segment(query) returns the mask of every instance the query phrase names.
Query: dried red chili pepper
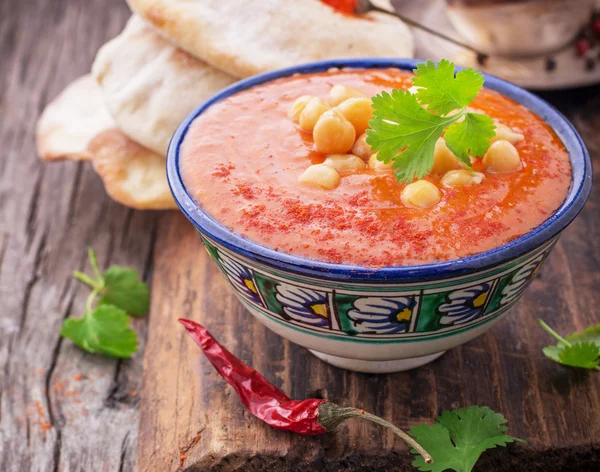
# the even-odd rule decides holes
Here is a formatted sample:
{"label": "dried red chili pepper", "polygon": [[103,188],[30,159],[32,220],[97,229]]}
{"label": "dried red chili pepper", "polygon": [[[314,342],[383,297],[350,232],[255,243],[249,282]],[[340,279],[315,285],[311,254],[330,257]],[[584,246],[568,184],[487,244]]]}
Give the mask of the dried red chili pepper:
{"label": "dried red chili pepper", "polygon": [[346,408],[323,399],[292,400],[280,390],[269,382],[259,373],[242,362],[217,342],[215,338],[201,325],[191,320],[179,319],[189,334],[200,347],[218,372],[236,391],[241,401],[253,415],[274,428],[306,435],[317,435],[333,431],[345,420],[359,417],[379,424],[390,429],[421,454],[428,463],[432,462],[431,456],[410,436],[392,424],[381,418],[356,408]]}

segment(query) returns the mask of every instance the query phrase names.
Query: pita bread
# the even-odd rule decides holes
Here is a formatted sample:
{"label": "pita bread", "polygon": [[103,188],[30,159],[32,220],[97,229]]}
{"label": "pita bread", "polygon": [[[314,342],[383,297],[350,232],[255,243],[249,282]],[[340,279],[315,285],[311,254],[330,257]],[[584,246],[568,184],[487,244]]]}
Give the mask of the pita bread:
{"label": "pita bread", "polygon": [[140,18],[134,16],[129,21],[122,33],[101,48],[92,67],[92,72],[101,87],[106,105],[120,128],[135,141],[160,154],[165,155],[171,138],[177,127],[192,110],[220,90],[233,83],[235,79],[173,46],[160,36]]}
{"label": "pita bread", "polygon": [[104,105],[99,87],[93,77],[87,75],[73,82],[47,107],[38,123],[37,142],[40,156],[45,159],[60,159],[91,160],[94,168],[101,178],[109,196],[121,204],[138,209],[165,209],[176,208],[167,183],[165,168],[165,158],[149,150],[134,142],[118,129]]}
{"label": "pita bread", "polygon": [[126,206],[137,209],[151,209],[160,210],[177,208],[168,186],[165,167],[165,158],[147,149],[130,139],[118,129],[105,131],[97,136],[91,141],[89,149],[93,156],[92,163],[95,170],[102,179],[107,193],[114,200]]}
{"label": "pita bread", "polygon": [[359,17],[341,14],[318,0],[127,0],[133,11],[144,18],[175,44],[191,54],[236,77],[245,77],[273,69],[324,59],[356,57],[413,57],[413,40],[409,29],[403,22],[389,15],[373,12]]}
{"label": "pita bread", "polygon": [[45,160],[71,159],[76,160],[88,160],[92,157],[87,148],[92,138],[104,130],[114,128],[116,124],[103,103],[102,94],[93,77],[87,75],[74,81],[52,102],[48,104],[38,121],[36,131],[37,150],[40,157]]}

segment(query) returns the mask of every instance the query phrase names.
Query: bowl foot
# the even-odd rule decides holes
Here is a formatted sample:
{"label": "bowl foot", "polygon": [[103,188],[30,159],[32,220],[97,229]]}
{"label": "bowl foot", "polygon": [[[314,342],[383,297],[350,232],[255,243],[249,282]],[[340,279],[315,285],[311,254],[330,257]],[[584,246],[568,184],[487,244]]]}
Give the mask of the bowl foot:
{"label": "bowl foot", "polygon": [[375,361],[370,361],[353,359],[335,356],[312,350],[309,351],[321,360],[337,367],[359,372],[380,374],[397,372],[409,370],[417,368],[431,362],[446,352],[444,351],[421,357],[408,358],[399,360]]}

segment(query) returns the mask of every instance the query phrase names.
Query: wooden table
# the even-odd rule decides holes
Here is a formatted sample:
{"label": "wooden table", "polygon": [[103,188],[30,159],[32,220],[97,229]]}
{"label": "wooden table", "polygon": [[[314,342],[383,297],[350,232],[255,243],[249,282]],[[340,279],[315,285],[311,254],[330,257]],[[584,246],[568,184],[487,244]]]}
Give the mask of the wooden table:
{"label": "wooden table", "polygon": [[[120,31],[130,13],[122,0],[0,0],[0,314],[0,470],[8,472],[37,471],[133,471],[138,457],[138,470],[177,470],[180,449],[200,431],[199,443],[188,451],[182,465],[197,470],[273,470],[301,470],[404,470],[409,459],[402,444],[375,427],[354,422],[336,435],[316,439],[298,438],[268,429],[246,414],[230,391],[213,374],[172,322],[177,314],[206,317],[233,350],[299,399],[325,386],[331,399],[343,398],[392,420],[402,427],[432,419],[440,410],[473,404],[485,404],[507,415],[512,434],[530,439],[530,446],[493,451],[477,470],[596,470],[600,463],[599,374],[566,369],[543,358],[539,349],[549,340],[531,321],[541,315],[564,333],[597,322],[600,303],[600,189],[596,185],[586,209],[566,233],[524,299],[505,321],[478,339],[445,355],[430,367],[412,372],[381,377],[344,372],[315,360],[303,349],[281,340],[250,319],[225,286],[212,263],[202,258],[173,265],[172,261],[200,250],[190,226],[177,213],[135,212],[110,201],[89,164],[72,162],[45,164],[37,159],[33,139],[36,118],[46,103],[74,78],[88,72],[97,48]],[[143,357],[148,320],[135,321],[143,346],[132,360],[118,361],[85,354],[57,334],[65,316],[82,314],[87,291],[69,276],[74,269],[85,270],[87,246],[95,248],[103,266],[115,263],[136,267],[154,286],[148,369],[164,376],[145,378],[142,423],[138,441]],[[568,116],[583,136],[595,161],[600,160],[600,86],[578,90],[542,94]],[[223,327],[231,320],[246,320],[238,335]],[[179,360],[178,380],[171,385],[173,357]],[[199,383],[198,372],[213,380],[208,391]],[[208,298],[190,280],[212,291]]]}

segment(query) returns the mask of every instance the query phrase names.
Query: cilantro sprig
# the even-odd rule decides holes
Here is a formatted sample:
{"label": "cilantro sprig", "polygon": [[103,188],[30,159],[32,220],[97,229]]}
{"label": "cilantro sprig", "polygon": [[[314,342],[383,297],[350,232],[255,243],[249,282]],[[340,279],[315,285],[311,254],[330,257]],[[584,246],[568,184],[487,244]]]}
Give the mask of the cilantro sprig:
{"label": "cilantro sprig", "polygon": [[412,465],[422,471],[439,472],[450,470],[458,472],[470,472],[479,458],[485,451],[499,446],[503,446],[516,441],[524,443],[526,442],[505,434],[507,429],[505,417],[487,407],[471,406],[467,408],[444,412],[437,418],[437,422],[431,425],[424,424],[413,426],[409,432],[432,456],[434,462],[427,464],[420,455],[413,461]]}
{"label": "cilantro sprig", "polygon": [[547,357],[556,362],[568,366],[589,369],[600,371],[600,325],[593,326],[589,327],[582,332],[576,332],[563,338],[551,328],[542,320],[538,318],[538,322],[542,328],[558,341],[556,345],[547,346],[543,348],[543,352]]}
{"label": "cilantro sprig", "polygon": [[467,108],[482,88],[485,80],[481,73],[472,69],[465,69],[455,74],[454,63],[442,59],[437,66],[431,61],[418,64],[413,82],[418,88],[416,94],[394,88],[391,93],[384,92],[372,98],[373,118],[369,123],[370,129],[367,130],[367,143],[378,153],[376,158],[386,163],[391,163],[398,181],[410,181],[421,178],[432,170],[434,162],[434,153],[436,141],[443,135],[449,148],[467,168],[471,167],[470,157],[482,157],[488,149],[495,134],[495,127],[493,119],[484,114],[469,112]]}
{"label": "cilantro sprig", "polygon": [[139,280],[137,272],[132,269],[114,265],[101,274],[94,250],[89,249],[88,254],[94,277],[76,270],[73,274],[75,278],[92,288],[87,300],[84,316],[80,318],[69,317],[64,322],[60,332],[62,336],[72,340],[78,347],[89,352],[120,358],[129,358],[138,350],[137,333],[130,327],[131,319],[129,315],[140,316],[146,313],[149,307],[149,293],[147,285]]}

